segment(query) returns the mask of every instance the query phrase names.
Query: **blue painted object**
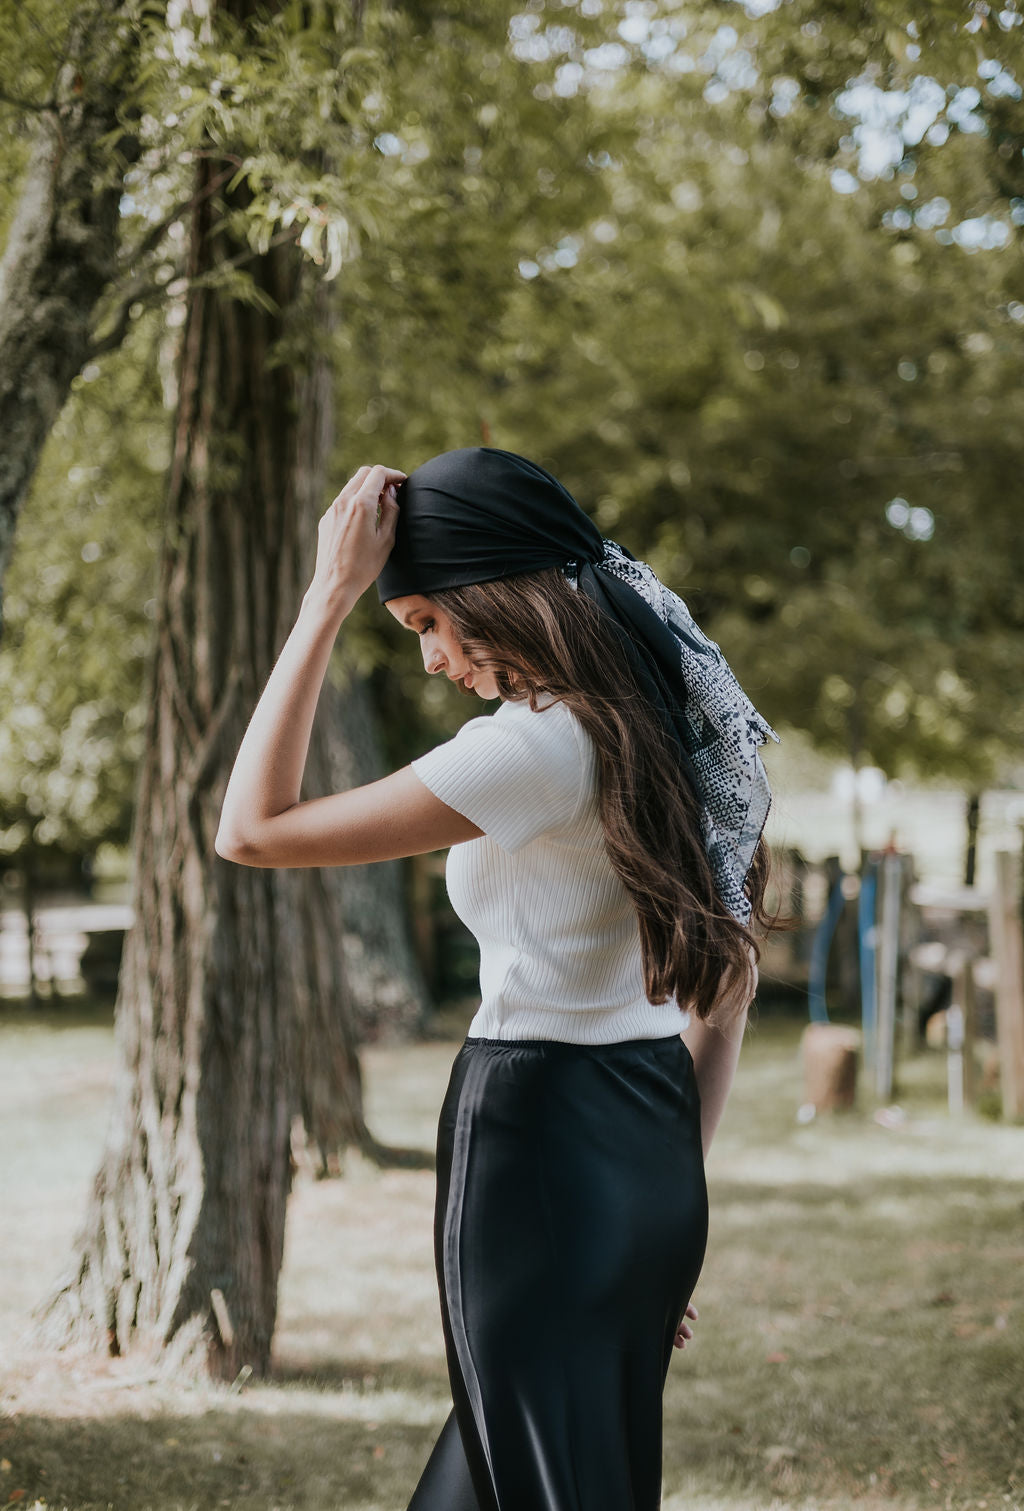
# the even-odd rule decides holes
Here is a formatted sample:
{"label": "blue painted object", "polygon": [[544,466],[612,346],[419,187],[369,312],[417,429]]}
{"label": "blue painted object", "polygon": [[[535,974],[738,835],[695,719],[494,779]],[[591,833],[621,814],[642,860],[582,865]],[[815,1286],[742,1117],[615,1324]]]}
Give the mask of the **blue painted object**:
{"label": "blue painted object", "polygon": [[874,1039],[876,1028],[876,952],[877,944],[876,911],[878,880],[878,862],[872,858],[865,866],[861,881],[858,906],[858,927],[863,1043],[865,1062],[871,1064],[874,1054]]}
{"label": "blue painted object", "polygon": [[829,1018],[826,1001],[826,975],[831,944],[845,901],[843,891],[844,874],[840,871],[829,897],[826,910],[813,936],[809,965],[808,993],[810,1021],[827,1024]]}

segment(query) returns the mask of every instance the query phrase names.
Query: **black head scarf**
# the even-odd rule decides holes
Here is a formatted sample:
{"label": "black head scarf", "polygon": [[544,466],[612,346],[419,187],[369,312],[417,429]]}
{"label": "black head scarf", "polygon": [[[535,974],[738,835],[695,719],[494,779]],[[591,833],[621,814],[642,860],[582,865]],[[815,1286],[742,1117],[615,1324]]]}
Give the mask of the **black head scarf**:
{"label": "black head scarf", "polygon": [[703,807],[706,843],[723,901],[745,923],[751,910],[742,886],[768,811],[770,792],[757,749],[773,732],[745,697],[718,647],[700,632],[681,599],[666,589],[650,568],[615,543],[604,539],[570,493],[542,467],[516,454],[493,448],[465,448],[438,455],[413,471],[396,492],[399,511],[395,545],[377,581],[380,602],[557,567],[600,607],[618,636],[639,685],[659,716],[681,768]]}
{"label": "black head scarf", "polygon": [[600,533],[566,489],[543,468],[511,452],[483,447],[450,451],[429,460],[410,474],[397,491],[399,514],[395,545],[377,581],[380,601],[496,579],[564,564],[569,559],[600,561],[603,543]]}

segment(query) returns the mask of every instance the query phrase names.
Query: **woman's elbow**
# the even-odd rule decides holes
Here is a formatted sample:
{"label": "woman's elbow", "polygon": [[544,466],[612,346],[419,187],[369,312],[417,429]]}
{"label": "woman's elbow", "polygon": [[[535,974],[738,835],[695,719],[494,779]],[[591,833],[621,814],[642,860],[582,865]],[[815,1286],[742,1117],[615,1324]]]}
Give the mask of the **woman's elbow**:
{"label": "woman's elbow", "polygon": [[220,828],[214,842],[215,853],[220,857],[237,864],[249,866],[260,866],[266,863],[261,858],[257,846],[243,836],[226,831]]}

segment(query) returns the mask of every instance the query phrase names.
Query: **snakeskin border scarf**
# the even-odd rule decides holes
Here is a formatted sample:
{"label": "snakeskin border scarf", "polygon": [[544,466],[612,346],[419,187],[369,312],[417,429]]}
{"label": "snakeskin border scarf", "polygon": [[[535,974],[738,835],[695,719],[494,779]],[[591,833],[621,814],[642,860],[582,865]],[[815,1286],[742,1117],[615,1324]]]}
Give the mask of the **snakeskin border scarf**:
{"label": "snakeskin border scarf", "polygon": [[771,806],[771,788],[758,750],[769,739],[780,739],[743,691],[718,645],[701,632],[684,601],[662,583],[651,567],[609,539],[604,539],[602,561],[592,564],[568,563],[562,569],[573,586],[587,590],[581,578],[588,566],[619,580],[648,605],[674,638],[685,695],[682,724],[676,719],[702,803],[706,848],[720,896],[732,915],[746,925],[752,909],[743,887]]}

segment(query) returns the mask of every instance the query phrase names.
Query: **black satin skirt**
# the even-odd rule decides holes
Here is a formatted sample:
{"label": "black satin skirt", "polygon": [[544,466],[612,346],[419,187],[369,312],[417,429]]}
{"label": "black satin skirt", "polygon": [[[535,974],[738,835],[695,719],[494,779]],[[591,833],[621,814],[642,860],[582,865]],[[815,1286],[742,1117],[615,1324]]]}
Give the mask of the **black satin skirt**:
{"label": "black satin skirt", "polygon": [[411,1501],[409,1511],[656,1511],[661,1499],[662,1397],[674,1336],[704,1260],[708,1218],[697,1087],[690,1053],[675,1036],[600,1046],[468,1039],[456,1058],[439,1122],[435,1249],[446,1351],[454,1405]]}

